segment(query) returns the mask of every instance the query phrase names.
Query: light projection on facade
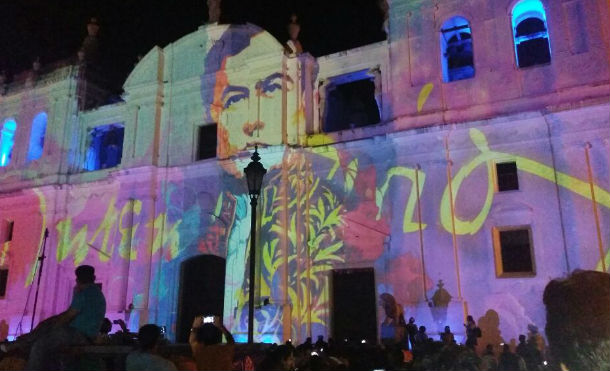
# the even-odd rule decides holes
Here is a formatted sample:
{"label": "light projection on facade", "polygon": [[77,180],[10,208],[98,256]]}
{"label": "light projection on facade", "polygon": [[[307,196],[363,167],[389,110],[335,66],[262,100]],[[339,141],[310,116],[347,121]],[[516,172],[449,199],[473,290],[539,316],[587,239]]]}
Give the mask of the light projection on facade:
{"label": "light projection on facade", "polygon": [[[431,228],[439,235],[438,224],[447,237],[452,233],[452,209],[449,203],[449,185],[440,193],[430,191],[445,182],[444,169],[436,170],[398,165],[384,169],[373,167],[374,159],[364,154],[341,154],[336,157],[337,172],[312,170],[323,163],[327,169],[333,169],[332,161],[313,152],[294,152],[287,149],[282,165],[271,170],[262,197],[260,225],[262,235],[260,297],[280,298],[287,295],[293,305],[293,333],[323,332],[328,325],[329,285],[328,274],[334,265],[351,261],[394,262],[387,273],[388,280],[376,284],[386,289],[407,286],[406,291],[393,293],[403,304],[416,301],[421,298],[422,274],[418,254],[403,248],[390,252],[385,249],[384,242],[395,227],[405,239]],[[110,281],[110,291],[120,287],[120,271],[126,264],[147,266],[144,241],[151,244],[153,260],[164,266],[158,278],[151,280],[152,290],[149,299],[158,303],[160,322],[172,321],[168,314],[175,310],[177,281],[169,278],[178,273],[180,261],[196,253],[227,256],[227,282],[224,316],[238,335],[245,333],[247,318],[247,287],[243,243],[247,241],[249,229],[244,227],[249,219],[246,194],[237,192],[243,179],[227,177],[217,187],[208,182],[205,194],[214,197],[211,205],[199,204],[209,197],[196,192],[195,183],[169,180],[167,194],[159,211],[144,199],[126,198],[131,192],[127,189],[100,197],[88,198],[67,217],[56,221],[57,248],[54,258],[59,264],[73,266],[92,262],[98,267],[114,267],[108,274],[118,276]],[[458,168],[451,183],[455,199],[465,192],[463,187],[480,167],[490,172],[490,161],[509,155],[516,159],[518,169],[541,189],[552,189],[555,184],[578,196],[591,200],[590,185],[585,181],[560,172],[554,178],[552,167],[527,157],[491,150],[482,131],[471,129],[470,138],[478,150]],[[462,212],[459,202],[455,203],[455,234],[460,235],[487,234],[481,227],[488,219],[494,196],[492,175],[488,173],[487,191],[479,193],[480,210],[468,218],[458,217]],[[285,308],[269,304],[256,313],[257,332],[276,342],[282,338]],[[32,282],[35,250],[19,253],[26,271],[12,273],[26,286]],[[47,224],[45,195],[39,193],[31,198],[41,207],[34,225],[41,234]],[[597,203],[606,213],[610,206],[610,192],[593,184]],[[418,202],[427,208],[436,206],[436,210],[418,220],[416,209]],[[432,288],[432,282],[426,281],[426,289]],[[367,238],[359,238],[357,234],[368,234]],[[407,276],[398,271],[407,269]]]}
{"label": "light projection on facade", "polygon": [[[582,112],[520,113],[507,118],[395,131],[396,122],[386,122],[385,112],[411,111],[399,125],[410,124],[420,117],[438,114],[439,96],[458,84],[437,84],[463,65],[448,63],[434,80],[412,75],[419,82],[408,94],[394,99],[395,91],[379,84],[407,74],[387,75],[385,68],[362,57],[358,66],[318,66],[311,56],[285,56],[283,46],[257,26],[206,26],[163,50],[168,64],[160,69],[161,49],[153,49],[140,63],[126,85],[125,103],[86,113],[96,118],[79,126],[82,152],[74,156],[72,148],[61,148],[70,155],[71,185],[35,186],[0,197],[1,218],[15,222],[12,241],[1,232],[0,268],[9,267],[5,318],[14,337],[27,300],[22,293],[32,287],[38,251],[45,227],[50,228],[50,251],[45,279],[54,291],[42,314],[50,314],[69,303],[75,265],[93,264],[108,301],[108,317],[125,319],[132,331],[150,321],[166,327],[172,340],[182,331],[180,273],[192,258],[208,255],[224,267],[223,321],[238,340],[245,340],[247,327],[248,281],[247,272],[251,214],[243,171],[251,147],[258,145],[267,172],[259,204],[255,341],[303,341],[307,336],[332,335],[333,270],[367,268],[374,276],[374,297],[387,293],[434,332],[447,325],[461,329],[466,309],[478,319],[494,312],[507,339],[518,336],[529,323],[544,326],[544,310],[536,303],[547,280],[576,268],[606,270],[610,260],[607,242],[610,201],[606,138],[588,138],[592,147],[563,145],[564,133],[579,129],[579,117],[606,117],[602,109],[585,107]],[[497,272],[493,232],[520,226],[531,238],[531,269],[517,278],[505,278]],[[338,121],[337,127],[324,128],[325,105],[336,104],[324,93],[355,81],[364,81],[367,88],[366,102],[377,115],[373,121]],[[450,18],[443,28],[448,34],[446,48],[457,42],[468,55],[470,25],[475,29],[476,19]],[[497,164],[514,164],[519,189],[499,190]],[[442,287],[453,297],[443,317],[431,304],[435,287]],[[156,92],[147,97],[147,81],[164,81],[164,101],[158,104]],[[195,100],[189,103],[177,87],[185,81],[197,87]],[[5,131],[14,134],[17,123],[5,120],[2,135],[2,154],[9,153]],[[44,130],[32,131],[29,139],[42,154]],[[54,138],[50,130],[45,141],[50,156],[53,143],[68,143],[75,138]],[[174,69],[171,75],[150,77],[148,73]],[[607,136],[606,127],[590,126],[591,130]],[[430,32],[436,46],[439,29],[433,26]],[[40,122],[47,115],[38,111],[31,114]],[[360,138],[341,140],[356,131]],[[518,271],[508,262],[501,268]],[[208,149],[217,145],[217,157]],[[208,138],[216,129],[217,141]]]}
{"label": "light projection on facade", "polygon": [[[276,66],[266,66],[265,71],[259,71],[255,74],[243,75],[243,65],[259,50],[267,50],[268,37],[263,33],[249,35],[234,33],[226,33],[236,37],[213,45],[206,58],[204,68],[205,74],[214,74],[213,89],[203,89],[202,97],[207,117],[218,124],[218,150],[220,157],[229,157],[255,145],[281,144],[281,132],[271,129],[271,122],[278,120],[278,114],[281,110],[283,93],[292,90],[294,83],[290,77],[282,72],[280,58]],[[210,83],[204,80],[204,86]]]}

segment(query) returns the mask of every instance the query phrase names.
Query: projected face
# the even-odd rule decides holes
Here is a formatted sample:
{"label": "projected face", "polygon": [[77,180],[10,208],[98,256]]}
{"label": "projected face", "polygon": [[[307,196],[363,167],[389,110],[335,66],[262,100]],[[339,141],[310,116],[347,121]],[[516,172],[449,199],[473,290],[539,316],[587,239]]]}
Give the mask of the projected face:
{"label": "projected face", "polygon": [[242,150],[259,145],[281,144],[281,120],[283,87],[287,92],[292,89],[292,79],[281,72],[281,60],[278,60],[277,66],[262,72],[253,72],[244,68],[246,61],[252,52],[265,47],[262,43],[264,36],[260,34],[252,37],[248,46],[234,55],[225,56],[221,66],[216,75],[211,112],[212,119],[218,123],[220,152],[223,157],[231,156]]}

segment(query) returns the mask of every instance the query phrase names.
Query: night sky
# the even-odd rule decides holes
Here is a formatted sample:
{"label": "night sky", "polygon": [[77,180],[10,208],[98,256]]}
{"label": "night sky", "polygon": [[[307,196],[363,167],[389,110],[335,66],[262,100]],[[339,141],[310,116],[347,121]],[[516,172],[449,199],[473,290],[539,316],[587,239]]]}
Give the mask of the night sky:
{"label": "night sky", "polygon": [[[114,91],[119,89],[136,62],[138,54],[143,55],[155,45],[164,46],[195,30],[208,19],[206,0],[152,1],[132,0],[0,0],[0,69],[6,70],[9,76],[31,68],[32,61],[38,56],[44,67],[54,62],[74,57],[86,34],[86,23],[91,16],[97,17],[100,27],[99,33],[102,68]],[[272,0],[223,0],[221,23],[254,23],[266,29],[282,43],[288,39],[286,29],[290,13],[297,12],[301,26],[300,40],[305,50],[316,56],[324,55],[382,40],[385,36],[381,29],[382,19],[375,0],[310,0],[304,1]]]}

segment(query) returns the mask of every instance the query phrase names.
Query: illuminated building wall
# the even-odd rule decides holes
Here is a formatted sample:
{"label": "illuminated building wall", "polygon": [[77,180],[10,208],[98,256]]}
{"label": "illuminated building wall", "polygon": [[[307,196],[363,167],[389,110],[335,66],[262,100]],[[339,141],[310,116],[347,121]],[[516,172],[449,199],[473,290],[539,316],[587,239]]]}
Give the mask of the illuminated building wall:
{"label": "illuminated building wall", "polygon": [[[474,54],[474,77],[443,83],[439,41],[441,24],[457,14],[457,2],[430,9],[416,2],[391,2],[388,41],[316,59],[308,55],[286,56],[282,45],[257,26],[206,26],[163,48],[155,47],[142,59],[125,82],[124,102],[79,112],[76,95],[80,83],[76,66],[59,70],[32,86],[10,90],[1,99],[0,122],[16,122],[11,160],[0,169],[0,268],[9,269],[7,290],[0,302],[0,319],[8,323],[10,336],[16,335],[21,317],[24,331],[28,330],[33,298],[35,265],[45,228],[50,228],[38,315],[43,317],[63,310],[70,302],[74,266],[93,264],[108,301],[108,317],[127,319],[132,330],[149,321],[166,326],[173,337],[177,328],[180,264],[197,255],[208,254],[226,258],[224,322],[241,339],[247,324],[247,263],[250,229],[250,206],[243,172],[254,144],[259,144],[262,161],[268,170],[259,209],[257,301],[271,300],[256,313],[257,339],[270,341],[331,334],[330,273],[333,269],[374,267],[376,295],[391,293],[405,308],[405,316],[414,316],[434,333],[449,323],[459,336],[466,312],[485,325],[483,343],[514,339],[531,323],[544,327],[542,292],[548,280],[578,269],[606,270],[610,262],[609,96],[608,36],[596,9],[608,9],[602,2],[544,2],[553,58],[551,64],[518,69],[515,64],[509,8],[470,5],[471,16],[462,3],[460,16],[469,22]],[[502,263],[501,234],[517,227],[528,231],[532,252],[529,272],[511,273]],[[199,126],[217,124],[217,158],[197,161]],[[519,190],[499,191],[503,177],[497,164],[516,165]],[[429,306],[440,279],[452,297],[446,311]],[[42,113],[47,116],[40,157],[28,150]],[[337,101],[346,107],[338,117],[353,119],[342,127],[325,125]],[[368,91],[366,100],[350,94],[352,83],[361,83]],[[561,7],[581,9],[583,19],[566,19]],[[91,159],[102,146],[107,161],[91,167]],[[586,29],[586,45],[574,41],[573,29]],[[378,114],[373,120],[367,109],[376,106]],[[377,322],[385,316],[379,306]]]}

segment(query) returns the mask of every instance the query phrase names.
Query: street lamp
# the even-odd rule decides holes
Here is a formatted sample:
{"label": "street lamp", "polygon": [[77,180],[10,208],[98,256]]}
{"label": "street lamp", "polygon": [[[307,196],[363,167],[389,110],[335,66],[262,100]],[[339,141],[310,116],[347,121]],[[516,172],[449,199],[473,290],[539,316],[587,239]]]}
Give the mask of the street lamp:
{"label": "street lamp", "polygon": [[248,343],[252,345],[253,341],[254,309],[254,292],[255,270],[256,221],[256,208],[261,189],[263,178],[267,171],[259,161],[260,157],[257,151],[257,146],[255,146],[255,150],[251,157],[252,160],[244,170],[246,175],[251,207],[251,233],[249,258],[250,262],[249,277],[249,301],[248,324]]}

